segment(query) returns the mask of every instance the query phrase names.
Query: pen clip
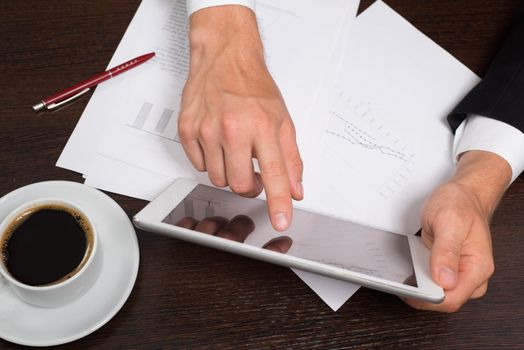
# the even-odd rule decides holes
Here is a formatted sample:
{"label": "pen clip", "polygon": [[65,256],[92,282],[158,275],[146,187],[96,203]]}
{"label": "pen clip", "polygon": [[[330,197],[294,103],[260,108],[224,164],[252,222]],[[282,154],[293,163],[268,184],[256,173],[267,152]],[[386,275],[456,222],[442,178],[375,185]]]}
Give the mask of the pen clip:
{"label": "pen clip", "polygon": [[59,107],[63,105],[68,103],[73,100],[90,91],[90,88],[86,88],[78,93],[58,103],[53,103],[48,105],[46,109],[51,110]]}

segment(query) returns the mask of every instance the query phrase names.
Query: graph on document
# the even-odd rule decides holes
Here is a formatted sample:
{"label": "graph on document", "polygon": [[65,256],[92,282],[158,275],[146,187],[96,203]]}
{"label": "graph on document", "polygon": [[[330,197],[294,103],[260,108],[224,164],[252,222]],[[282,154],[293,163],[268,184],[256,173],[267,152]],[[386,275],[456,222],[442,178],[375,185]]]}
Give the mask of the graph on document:
{"label": "graph on document", "polygon": [[354,99],[343,92],[339,92],[328,113],[328,122],[325,132],[326,140],[324,153],[327,161],[336,162],[339,175],[348,179],[351,178],[361,184],[365,184],[377,190],[382,197],[387,199],[399,191],[409,180],[413,174],[415,155],[402,141],[400,137],[396,136],[377,115],[371,102],[364,102]]}
{"label": "graph on document", "polygon": [[126,126],[154,136],[170,140],[179,143],[178,131],[177,124],[178,116],[173,109],[158,106],[146,101],[140,107],[132,117],[130,121]]}

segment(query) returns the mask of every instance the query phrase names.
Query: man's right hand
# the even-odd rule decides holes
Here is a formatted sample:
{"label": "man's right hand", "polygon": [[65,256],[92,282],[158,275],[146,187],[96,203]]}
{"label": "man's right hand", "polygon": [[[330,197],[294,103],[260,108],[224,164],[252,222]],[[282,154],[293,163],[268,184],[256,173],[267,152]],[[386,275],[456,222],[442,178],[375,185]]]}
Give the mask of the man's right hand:
{"label": "man's right hand", "polygon": [[[219,6],[203,9],[193,14],[190,20],[190,35],[191,57],[189,78],[184,89],[179,120],[179,136],[187,156],[195,168],[200,171],[207,171],[210,180],[215,186],[222,187],[228,186],[235,192],[246,197],[256,197],[265,188],[268,204],[268,210],[273,227],[279,231],[285,230],[290,224],[292,216],[292,198],[300,201],[303,197],[302,176],[303,166],[296,142],[295,129],[282,97],[266,66],[255,14],[244,6]],[[258,159],[260,174],[254,171],[253,158]]]}

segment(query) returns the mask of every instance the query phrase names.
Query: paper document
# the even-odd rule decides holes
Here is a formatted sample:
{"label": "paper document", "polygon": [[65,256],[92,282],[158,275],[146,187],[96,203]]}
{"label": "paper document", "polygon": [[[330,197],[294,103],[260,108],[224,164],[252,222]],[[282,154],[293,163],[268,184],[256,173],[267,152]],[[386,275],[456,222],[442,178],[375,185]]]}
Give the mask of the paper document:
{"label": "paper document", "polygon": [[[143,199],[153,199],[175,176],[200,176],[201,181],[205,182],[206,176],[193,171],[178,142],[176,127],[181,91],[186,78],[188,61],[187,44],[187,20],[185,16],[184,1],[143,0],[109,65],[114,65],[143,51],[156,51],[159,56],[142,69],[132,71],[107,84],[98,87],[58,162],[58,166],[83,173],[86,178],[86,184],[103,189]],[[257,2],[257,17],[263,39],[268,67],[282,92],[289,110],[294,119],[299,136],[307,123],[306,118],[327,71],[342,28],[354,20],[359,1],[333,0],[323,3],[313,0],[289,0],[285,1],[267,0]],[[169,175],[151,172],[157,170],[153,162],[150,167],[142,162],[158,151],[173,164],[167,164],[177,173]],[[335,309],[342,305],[357,287],[350,285],[332,292],[328,303]],[[308,275],[308,284],[314,288],[313,283],[325,290],[325,284],[330,282],[339,287],[340,281],[325,282],[325,277]],[[166,158],[155,158],[155,161],[164,162]],[[299,143],[306,138],[298,137]],[[114,98],[115,94],[119,96],[118,102]]]}
{"label": "paper document", "polygon": [[[422,202],[437,186],[449,177],[453,168],[451,152],[452,136],[445,118],[458,101],[479,81],[477,76],[379,0],[354,20],[358,3],[341,0],[323,2],[312,0],[257,0],[257,16],[261,29],[269,68],[282,92],[297,129],[298,143],[305,163],[304,184],[306,198],[295,206],[330,214],[370,226],[404,234],[414,233],[418,230]],[[86,178],[86,184],[106,190],[148,200],[153,199],[177,177],[193,177],[206,184],[206,174],[196,173],[186,158],[177,137],[177,120],[181,93],[187,74],[187,23],[183,1],[144,0],[110,62],[110,67],[147,51],[156,51],[159,57],[146,64],[98,87],[56,165],[82,173]],[[335,311],[359,288],[355,285],[300,271],[294,271]]]}
{"label": "paper document", "polygon": [[309,123],[309,139],[316,140],[316,154],[310,154],[317,170],[313,186],[309,186],[307,203],[309,207],[354,221],[397,233],[414,234],[420,227],[420,214],[423,201],[440,184],[450,177],[453,167],[451,155],[453,138],[446,120],[447,115],[479,80],[475,74],[382,2],[378,1],[358,17],[350,32],[350,38],[346,45],[342,63],[332,82],[325,87],[323,96],[319,97],[314,114]]}
{"label": "paper document", "polygon": [[[184,0],[143,0],[109,64],[113,66],[144,52],[157,51],[157,57],[147,64],[99,86],[93,96],[58,161],[58,166],[85,174],[96,151],[96,146],[104,134],[110,134],[107,124],[117,128],[125,124],[128,132],[143,136],[140,140],[150,137],[165,138],[163,152],[175,151],[174,167],[178,167],[179,148],[176,128],[181,93],[188,72],[187,22]],[[317,93],[343,25],[355,17],[359,1],[333,0],[323,3],[313,0],[264,0],[257,2],[257,17],[262,35],[269,69],[282,92],[299,133],[307,114]],[[113,96],[117,90],[120,98],[116,101]],[[182,153],[184,165],[188,165]]]}
{"label": "paper document", "polygon": [[[268,66],[281,90],[289,110],[294,119],[298,134],[303,135],[307,121],[308,113],[330,61],[338,36],[331,33],[339,33],[347,21],[348,16],[340,15],[351,3],[340,0],[330,2],[331,6],[325,8],[315,1],[297,1],[282,2],[276,1],[258,1],[257,6],[268,59]],[[181,88],[169,89],[168,83],[171,79],[160,74],[156,76],[148,72],[148,83],[144,89],[145,79],[141,79],[141,86],[131,86],[122,95],[121,103],[112,107],[116,114],[126,116],[124,120],[115,119],[109,125],[111,137],[106,137],[98,147],[98,153],[113,158],[147,169],[172,178],[183,177],[194,177],[205,183],[207,178],[206,174],[200,174],[195,171],[187,159],[176,134],[176,127],[180,98],[167,98],[163,96],[180,96]],[[304,136],[298,138],[299,147],[304,150],[307,144]],[[303,42],[295,39],[307,38],[306,48]],[[170,119],[163,125],[163,119]],[[268,22],[272,23],[265,28]],[[179,84],[183,85],[184,79]],[[280,4],[280,8],[275,5]]]}

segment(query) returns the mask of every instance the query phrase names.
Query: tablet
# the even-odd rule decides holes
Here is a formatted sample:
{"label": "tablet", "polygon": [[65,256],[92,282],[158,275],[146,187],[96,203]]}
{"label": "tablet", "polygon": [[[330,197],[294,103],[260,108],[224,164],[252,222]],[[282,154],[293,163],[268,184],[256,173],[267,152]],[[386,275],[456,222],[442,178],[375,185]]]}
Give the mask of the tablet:
{"label": "tablet", "polygon": [[444,290],[432,280],[429,268],[429,251],[418,236],[401,235],[361,225],[327,215],[294,208],[291,227],[284,232],[277,232],[272,228],[267,212],[266,201],[259,199],[244,198],[232,192],[200,184],[194,180],[181,178],[177,180],[132,219],[138,228],[267,262],[310,272],[354,283],[377,290],[405,297],[418,299],[434,303],[443,302]]}

